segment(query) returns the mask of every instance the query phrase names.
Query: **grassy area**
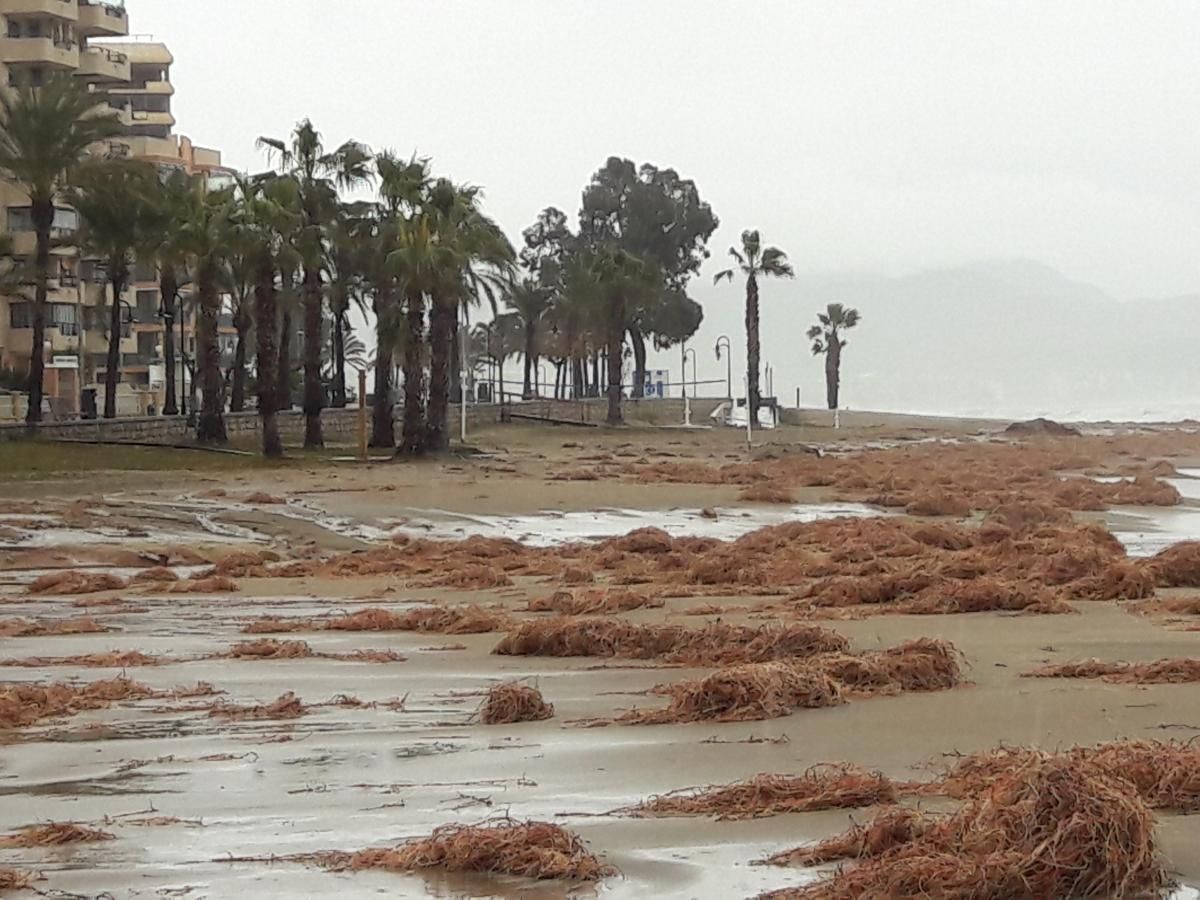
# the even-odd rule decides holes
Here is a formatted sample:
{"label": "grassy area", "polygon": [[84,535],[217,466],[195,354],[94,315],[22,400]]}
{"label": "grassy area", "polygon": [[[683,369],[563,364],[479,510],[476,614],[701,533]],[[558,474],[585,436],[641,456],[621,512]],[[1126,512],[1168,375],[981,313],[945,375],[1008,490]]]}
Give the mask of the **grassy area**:
{"label": "grassy area", "polygon": [[57,475],[74,475],[110,471],[170,471],[215,472],[280,467],[313,460],[313,455],[298,455],[279,463],[269,463],[257,455],[250,456],[168,448],[58,443],[46,441],[0,441],[0,481],[17,481]]}

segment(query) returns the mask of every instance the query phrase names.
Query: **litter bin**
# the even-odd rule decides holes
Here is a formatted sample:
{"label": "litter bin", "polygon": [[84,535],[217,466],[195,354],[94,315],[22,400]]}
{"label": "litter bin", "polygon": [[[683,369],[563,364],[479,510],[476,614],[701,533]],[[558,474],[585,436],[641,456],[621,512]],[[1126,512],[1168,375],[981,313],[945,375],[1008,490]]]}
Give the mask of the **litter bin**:
{"label": "litter bin", "polygon": [[97,418],[97,392],[96,388],[84,388],[81,393],[81,418],[87,420],[93,420]]}
{"label": "litter bin", "polygon": [[476,392],[477,402],[487,404],[492,402],[492,385],[488,383],[482,383],[477,385]]}

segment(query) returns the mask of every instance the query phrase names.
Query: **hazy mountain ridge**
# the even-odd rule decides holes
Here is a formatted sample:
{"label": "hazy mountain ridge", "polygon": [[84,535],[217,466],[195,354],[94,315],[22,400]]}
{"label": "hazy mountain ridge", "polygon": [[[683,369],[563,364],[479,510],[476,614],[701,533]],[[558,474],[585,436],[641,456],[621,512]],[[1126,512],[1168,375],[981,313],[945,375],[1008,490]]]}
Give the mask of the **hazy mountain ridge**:
{"label": "hazy mountain ridge", "polygon": [[[1179,418],[1200,413],[1200,294],[1121,302],[1096,286],[1070,279],[1052,267],[1032,260],[1009,258],[898,275],[798,273],[794,282],[764,285],[764,357],[774,365],[776,393],[792,402],[797,383],[802,385],[806,406],[822,395],[822,362],[809,356],[802,333],[818,310],[833,301],[859,308],[864,322],[850,334],[843,369],[844,404],[849,407],[1000,416],[1045,414],[1077,418]],[[705,324],[704,342],[715,339],[716,327],[731,327],[727,309]],[[708,310],[729,298],[697,292]]]}

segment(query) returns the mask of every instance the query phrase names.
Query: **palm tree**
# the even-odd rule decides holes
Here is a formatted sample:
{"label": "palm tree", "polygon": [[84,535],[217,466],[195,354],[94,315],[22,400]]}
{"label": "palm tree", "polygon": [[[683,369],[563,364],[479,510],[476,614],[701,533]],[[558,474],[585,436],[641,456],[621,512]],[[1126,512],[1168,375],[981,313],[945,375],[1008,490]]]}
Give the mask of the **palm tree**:
{"label": "palm tree", "polygon": [[237,202],[231,214],[231,228],[235,233],[234,241],[246,247],[253,261],[253,269],[258,409],[261,426],[263,455],[268,458],[278,458],[284,454],[277,423],[278,393],[276,381],[278,374],[278,336],[276,275],[292,263],[288,238],[297,220],[295,182],[288,178],[267,176],[249,180],[239,180]]}
{"label": "palm tree", "polygon": [[442,178],[432,189],[428,203],[434,224],[434,250],[430,258],[430,372],[427,427],[423,448],[424,452],[443,452],[449,448],[448,420],[453,350],[460,306],[471,300],[486,297],[495,311],[495,292],[508,276],[515,257],[515,251],[497,224],[480,211],[481,191],[474,186],[457,186]]}
{"label": "palm tree", "polygon": [[32,321],[33,332],[29,373],[29,405],[25,421],[31,424],[40,422],[43,396],[44,349],[50,254],[57,193],[64,189],[90,147],[121,132],[115,111],[98,108],[95,97],[82,83],[68,75],[54,75],[41,87],[26,86],[16,91],[0,91],[0,172],[28,195],[36,240]]}
{"label": "palm tree", "polygon": [[197,340],[196,365],[202,400],[197,423],[197,442],[204,444],[226,444],[227,438],[224,416],[223,384],[220,367],[220,353],[217,337],[218,320],[221,308],[220,286],[221,268],[226,257],[234,207],[234,192],[230,189],[206,193],[202,182],[197,181],[189,214],[183,227],[185,245],[194,260],[195,270],[196,336]]}
{"label": "palm tree", "polygon": [[813,341],[812,350],[814,355],[825,354],[825,367],[828,409],[838,410],[839,400],[841,352],[847,344],[841,333],[856,326],[862,318],[856,309],[844,307],[842,303],[829,303],[825,312],[818,314],[819,324],[814,325],[807,331],[807,337]]}
{"label": "palm tree", "polygon": [[257,144],[278,160],[280,171],[291,176],[298,185],[302,222],[297,246],[303,267],[302,290],[304,317],[304,383],[305,449],[322,447],[321,410],[324,405],[320,365],[323,321],[321,272],[328,226],[336,213],[339,188],[351,189],[367,182],[371,177],[369,149],[354,141],[348,141],[332,152],[326,152],[321,136],[309,120],[305,119],[296,126],[289,142],[271,138],[260,138]]}
{"label": "palm tree", "polygon": [[[750,420],[756,422],[760,404],[759,381],[760,359],[760,322],[758,281],[760,277],[793,277],[794,272],[783,251],[775,247],[762,248],[759,232],[747,230],[742,233],[742,250],[731,247],[729,252],[746,278],[746,300],[745,321],[747,333],[747,381],[748,385],[747,408]],[[725,279],[732,281],[735,269],[728,269],[715,274],[714,285]]]}
{"label": "palm tree", "polygon": [[519,318],[523,339],[522,353],[524,358],[523,399],[531,399],[535,393],[534,385],[538,359],[538,339],[545,315],[550,305],[551,292],[532,279],[527,278],[519,282],[512,284],[507,293],[506,302]]}
{"label": "palm tree", "polygon": [[[394,430],[393,385],[394,360],[398,354],[406,363],[406,383],[420,388],[423,367],[419,338],[413,356],[407,355],[409,314],[415,301],[409,301],[406,289],[401,283],[405,265],[414,261],[409,254],[396,254],[401,248],[401,236],[412,237],[408,229],[430,186],[429,160],[414,157],[406,162],[393,152],[386,149],[375,156],[379,201],[365,236],[363,269],[372,294],[372,306],[375,316],[376,344],[371,446],[395,448],[397,444]],[[417,452],[424,429],[424,410],[419,389],[411,392],[405,390],[405,420],[408,424],[408,452]],[[423,327],[423,298],[420,316],[414,316]]]}
{"label": "palm tree", "polygon": [[175,170],[160,182],[158,188],[151,196],[145,240],[140,252],[147,258],[154,261],[158,269],[161,312],[164,320],[165,398],[163,415],[179,415],[179,402],[176,383],[177,367],[174,328],[177,314],[181,280],[187,277],[189,259],[184,240],[184,226],[191,198],[197,189],[196,182],[199,176],[188,175],[182,170]]}
{"label": "palm tree", "polygon": [[491,322],[481,323],[472,330],[470,341],[473,348],[477,348],[478,361],[495,364],[498,370],[498,380],[501,386],[500,397],[503,398],[504,364],[508,358],[522,352],[525,348],[524,324],[519,314],[512,312],[496,315]]}
{"label": "palm tree", "polygon": [[327,252],[327,269],[329,273],[329,304],[334,323],[330,343],[332,354],[332,383],[333,405],[339,409],[347,406],[346,385],[346,363],[345,350],[347,337],[352,335],[348,320],[350,308],[353,304],[366,313],[364,294],[368,284],[364,270],[368,260],[371,230],[373,226],[371,203],[340,204],[336,217],[331,224]]}
{"label": "palm tree", "polygon": [[66,196],[82,218],[79,240],[81,249],[102,259],[112,294],[105,380],[104,418],[116,417],[117,387],[120,375],[120,344],[122,337],[122,296],[128,283],[135,252],[145,241],[144,236],[149,219],[149,199],[157,187],[156,170],[147,163],[139,160],[95,160],[82,164],[76,171]]}
{"label": "palm tree", "polygon": [[227,242],[227,255],[221,270],[221,288],[232,300],[233,323],[237,335],[233,362],[230,375],[230,412],[243,412],[245,407],[248,349],[251,331],[254,321],[253,300],[257,279],[258,236],[252,229],[242,228],[238,222],[241,205],[253,202],[256,186],[252,180],[240,177],[235,180],[235,190]]}

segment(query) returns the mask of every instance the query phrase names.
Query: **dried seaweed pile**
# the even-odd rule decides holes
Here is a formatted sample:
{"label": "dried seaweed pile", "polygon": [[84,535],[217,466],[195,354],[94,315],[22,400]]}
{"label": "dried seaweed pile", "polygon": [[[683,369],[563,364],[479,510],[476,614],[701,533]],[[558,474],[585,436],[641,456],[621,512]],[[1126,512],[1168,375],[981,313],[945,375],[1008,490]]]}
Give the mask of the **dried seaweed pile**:
{"label": "dried seaweed pile", "polygon": [[1110,475],[1106,461],[1119,454],[1172,455],[1194,452],[1194,437],[1183,433],[1162,436],[1080,437],[1024,443],[998,442],[943,443],[866,450],[842,456],[818,458],[808,454],[790,454],[775,458],[715,466],[685,460],[633,461],[620,467],[626,478],[642,483],[663,482],[740,485],[749,490],[779,491],[798,486],[832,487],[840,497],[904,509],[912,515],[961,517],[973,511],[990,511],[1008,503],[1037,503],[1060,509],[1097,510],[1113,505],[1177,505],[1181,499],[1176,489],[1158,477],[1173,474],[1169,464],[1118,466],[1121,480],[1110,483],[1060,474],[1081,470]]}
{"label": "dried seaweed pile", "polygon": [[1179,684],[1200,682],[1200,659],[1187,658],[1163,659],[1148,663],[1106,662],[1096,659],[1053,665],[1044,666],[1027,673],[1023,673],[1023,677],[1050,678],[1096,678],[1112,683],[1149,684]]}
{"label": "dried seaweed pile", "polygon": [[72,715],[87,710],[101,709],[119,701],[145,699],[161,695],[148,687],[125,678],[116,678],[79,685],[58,683],[46,684],[8,684],[0,686],[0,728],[17,728],[29,726],[46,719]]}
{"label": "dried seaweed pile", "polygon": [[108,573],[96,573],[68,570],[48,573],[39,577],[28,586],[29,594],[68,596],[123,589],[129,584],[124,578]]}
{"label": "dried seaweed pile", "polygon": [[608,590],[586,590],[579,594],[568,591],[558,591],[550,596],[531,599],[525,610],[531,612],[551,612],[568,616],[599,615],[612,614],[646,608],[662,608],[666,603],[661,597],[650,597],[645,594],[622,589]]}
{"label": "dried seaweed pile", "polygon": [[0,848],[30,848],[58,846],[81,843],[89,843],[114,840],[115,836],[107,832],[68,822],[59,822],[27,827],[13,834],[0,837]]}
{"label": "dried seaweed pile", "polygon": [[993,784],[954,814],[930,822],[908,814],[884,813],[885,818],[809,851],[816,858],[832,858],[840,848],[856,854],[857,864],[837,871],[828,879],[805,887],[775,892],[765,896],[795,900],[856,900],[863,897],[937,896],[949,900],[1002,900],[1049,897],[1095,898],[1134,897],[1155,892],[1167,882],[1154,839],[1154,822],[1149,808],[1129,782],[1113,777],[1097,766],[1065,757],[1037,756],[998,777]]}
{"label": "dried seaweed pile", "polygon": [[634,624],[618,618],[564,618],[523,622],[502,639],[492,652],[501,655],[570,657],[585,656],[655,659],[693,665],[723,665],[787,659],[848,650],[848,641],[836,632],[808,624],[755,628],[718,622],[695,630],[681,625],[654,625]]}
{"label": "dried seaweed pile", "polygon": [[512,875],[526,878],[594,881],[617,874],[615,869],[603,863],[589,851],[577,835],[557,825],[543,822],[502,819],[473,826],[456,824],[439,827],[429,837],[411,840],[391,849],[373,849],[351,854],[328,854],[325,859],[327,866],[339,870],[380,869],[399,872],[435,869],[448,871]]}
{"label": "dried seaweed pile", "polygon": [[29,888],[37,879],[37,875],[32,872],[5,867],[0,867],[0,891],[11,890],[15,891]]}
{"label": "dried seaweed pile", "polygon": [[721,820],[747,819],[790,813],[842,808],[857,808],[897,802],[896,786],[882,773],[869,772],[853,766],[825,764],[812,767],[799,776],[760,774],[746,781],[708,788],[691,788],[651,797],[639,804],[617,812],[638,817],[713,816]]}
{"label": "dried seaweed pile", "polygon": [[112,630],[88,615],[65,619],[40,619],[36,620],[20,619],[0,619],[0,637],[36,637],[102,633]]}
{"label": "dried seaweed pile", "polygon": [[311,647],[305,641],[281,641],[269,639],[261,639],[236,643],[225,653],[219,655],[224,658],[267,660],[309,658],[315,655]]}
{"label": "dried seaweed pile", "polygon": [[323,627],[329,630],[366,632],[377,631],[410,631],[426,633],[457,634],[475,634],[501,630],[508,625],[507,617],[501,613],[485,609],[476,605],[454,607],[422,607],[398,613],[378,608],[371,608],[327,620]]}
{"label": "dried seaweed pile", "polygon": [[630,710],[613,720],[621,724],[670,724],[706,721],[715,722],[750,721],[782,717],[800,708],[832,707],[845,702],[839,684],[816,667],[797,666],[786,662],[748,663],[724,668],[702,678],[665,686],[662,690],[670,696],[670,702],[666,708]]}
{"label": "dried seaweed pile", "polygon": [[666,708],[631,710],[613,721],[624,724],[660,724],[705,721],[739,721],[769,719],[788,715],[797,709],[837,706],[857,695],[894,694],[904,691],[931,691],[951,688],[961,683],[961,655],[950,643],[922,638],[884,651],[857,655],[841,652],[822,653],[809,658],[747,664],[724,668],[702,678],[658,686],[653,692],[668,695],[670,702]]}
{"label": "dried seaweed pile", "polygon": [[[1078,747],[1058,755],[1079,763],[1098,767],[1113,777],[1129,781],[1149,808],[1179,812],[1200,812],[1200,744],[1181,741],[1115,741],[1091,747]],[[980,793],[999,777],[1016,770],[1036,759],[1048,758],[1049,754],[1026,748],[1007,748],[968,756],[960,760],[936,781],[925,786],[921,792],[963,799]]]}
{"label": "dried seaweed pile", "polygon": [[139,651],[112,651],[110,652],[61,657],[35,657],[3,660],[0,665],[7,666],[32,668],[70,666],[90,668],[125,668],[157,666],[173,662],[170,658],[145,654]]}
{"label": "dried seaweed pile", "polygon": [[484,725],[503,724],[544,720],[554,716],[554,705],[546,703],[540,691],[535,687],[517,682],[507,682],[492,686],[478,711],[479,719]]}

